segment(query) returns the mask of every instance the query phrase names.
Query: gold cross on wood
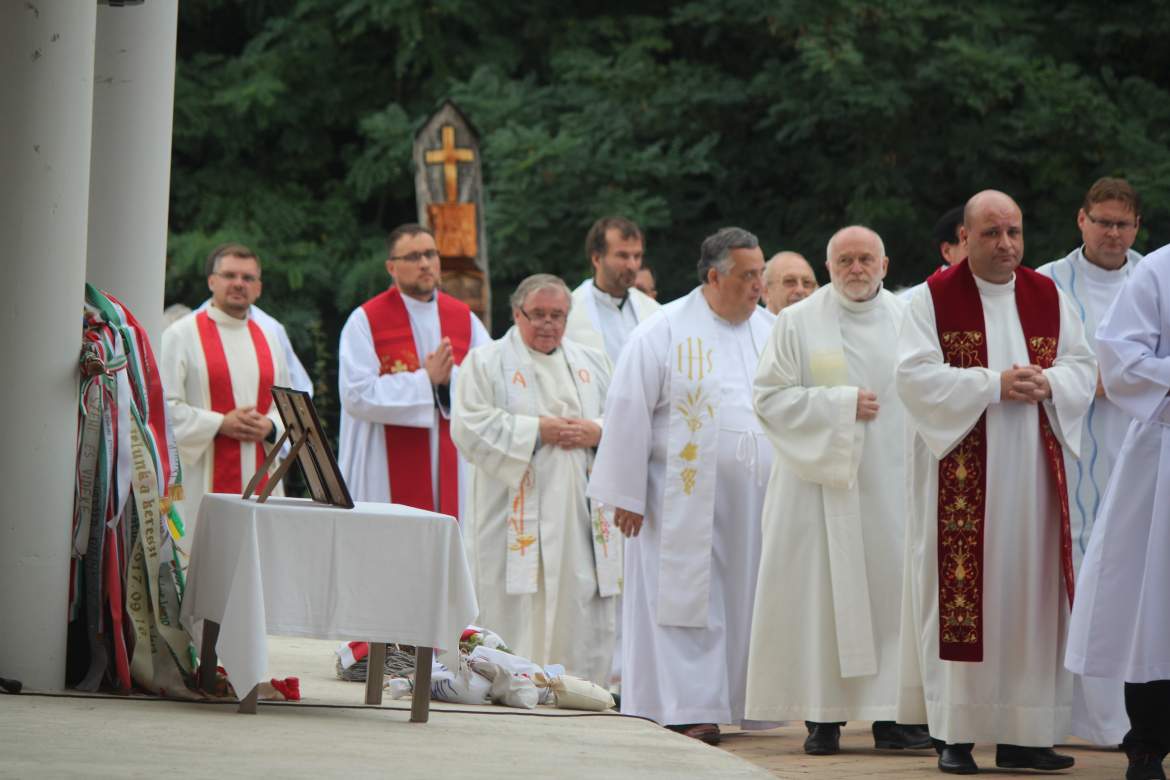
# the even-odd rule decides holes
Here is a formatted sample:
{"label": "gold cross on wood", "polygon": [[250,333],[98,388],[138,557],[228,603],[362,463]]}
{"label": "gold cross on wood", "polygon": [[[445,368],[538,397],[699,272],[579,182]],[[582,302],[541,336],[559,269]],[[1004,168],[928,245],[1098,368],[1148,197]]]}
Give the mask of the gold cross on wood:
{"label": "gold cross on wood", "polygon": [[458,175],[457,162],[474,162],[474,151],[469,148],[456,148],[455,143],[455,129],[453,125],[444,125],[441,129],[442,148],[425,151],[425,163],[434,165],[442,164],[445,181],[447,202],[456,202],[458,194]]}

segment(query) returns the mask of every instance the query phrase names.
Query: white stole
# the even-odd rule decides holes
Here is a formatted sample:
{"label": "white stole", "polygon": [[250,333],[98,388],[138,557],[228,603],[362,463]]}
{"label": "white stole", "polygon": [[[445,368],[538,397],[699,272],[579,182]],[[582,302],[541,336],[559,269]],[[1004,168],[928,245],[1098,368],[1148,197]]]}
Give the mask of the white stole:
{"label": "white stole", "polygon": [[671,345],[668,355],[668,375],[670,404],[663,509],[658,521],[661,525],[656,619],[659,625],[704,628],[708,626],[715,491],[719,452],[719,410],[721,387],[714,348],[718,343],[715,319],[700,287],[689,293],[684,305],[669,313]]}
{"label": "white stole", "polygon": [[[821,484],[829,560],[840,673],[843,678],[872,675],[878,671],[865,556],[857,474],[865,438],[865,426],[854,422],[854,462],[840,464],[848,470],[832,473],[798,474],[801,478]],[[858,385],[857,381],[850,381],[847,363],[841,340],[840,319],[844,314],[836,292],[831,290],[805,304],[808,370],[812,385],[828,387]]]}
{"label": "white stole", "polygon": [[[540,559],[539,507],[540,485],[531,460],[519,484],[509,488],[506,558],[506,592],[512,595],[537,593]],[[501,342],[501,371],[498,381],[503,384],[496,397],[505,399],[505,408],[510,412],[540,417],[541,404],[533,360],[517,329],[512,327]],[[621,592],[622,546],[619,535],[613,532],[612,519],[598,506],[589,501],[596,576],[600,595],[604,598]],[[579,400],[582,418],[593,419],[601,416],[603,401],[596,378],[592,376],[589,362],[574,343],[564,340],[561,345]],[[590,451],[586,453],[586,481],[595,455]]]}

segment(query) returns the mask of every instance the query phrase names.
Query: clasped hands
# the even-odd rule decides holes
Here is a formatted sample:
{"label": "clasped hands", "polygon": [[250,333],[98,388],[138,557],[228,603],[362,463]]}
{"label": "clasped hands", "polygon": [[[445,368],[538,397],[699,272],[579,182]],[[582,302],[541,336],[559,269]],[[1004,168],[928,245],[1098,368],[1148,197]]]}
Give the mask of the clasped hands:
{"label": "clasped hands", "polygon": [[274,425],[271,419],[257,411],[253,405],[234,409],[224,414],[218,433],[239,441],[256,442],[264,440],[269,434]]}
{"label": "clasped hands", "polygon": [[1017,401],[1033,403],[1039,403],[1052,397],[1051,387],[1042,369],[1038,366],[1033,364],[1025,365],[1013,364],[1012,368],[1001,372],[1001,401]]}
{"label": "clasped hands", "polygon": [[542,443],[560,447],[564,449],[589,448],[598,446],[601,436],[601,427],[588,419],[542,416],[539,419],[539,434]]}
{"label": "clasped hands", "polygon": [[433,386],[449,385],[451,372],[454,365],[452,348],[449,338],[444,337],[435,351],[426,355],[424,361],[424,367],[430,381]]}

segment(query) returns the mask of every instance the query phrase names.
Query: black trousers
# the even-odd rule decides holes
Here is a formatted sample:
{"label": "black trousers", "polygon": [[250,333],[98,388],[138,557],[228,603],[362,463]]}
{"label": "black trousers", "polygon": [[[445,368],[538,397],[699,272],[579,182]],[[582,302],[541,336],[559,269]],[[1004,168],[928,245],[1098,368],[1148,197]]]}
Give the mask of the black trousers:
{"label": "black trousers", "polygon": [[1125,698],[1126,710],[1130,720],[1131,728],[1124,738],[1123,744],[1128,752],[1154,753],[1164,755],[1170,752],[1170,680],[1159,680],[1146,683],[1125,683]]}

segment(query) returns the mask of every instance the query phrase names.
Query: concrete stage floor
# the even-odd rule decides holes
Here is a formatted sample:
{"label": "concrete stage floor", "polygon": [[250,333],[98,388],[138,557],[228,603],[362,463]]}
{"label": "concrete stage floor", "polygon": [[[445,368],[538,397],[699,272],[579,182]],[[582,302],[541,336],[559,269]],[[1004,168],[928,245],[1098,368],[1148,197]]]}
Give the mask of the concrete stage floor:
{"label": "concrete stage floor", "polygon": [[[253,777],[268,775],[291,778],[364,777],[505,779],[528,778],[637,778],[643,780],[686,778],[940,778],[932,752],[901,753],[873,750],[867,723],[846,727],[840,756],[812,757],[802,753],[803,724],[747,733],[727,728],[722,746],[711,748],[640,719],[608,713],[581,713],[545,707],[530,711],[433,703],[429,724],[409,724],[409,700],[385,700],[381,708],[362,705],[364,686],[335,679],[333,641],[270,637],[270,673],[276,677],[299,676],[303,700],[298,703],[261,703],[258,716],[237,715],[235,703],[189,703],[145,698],[42,695],[0,695],[0,778],[113,777]],[[1092,780],[1123,777],[1125,755],[1080,744],[1060,749],[1076,756],[1077,767],[1062,773],[1011,772],[994,768],[993,747],[978,746],[975,755],[983,774],[1007,777],[1054,775]]]}

